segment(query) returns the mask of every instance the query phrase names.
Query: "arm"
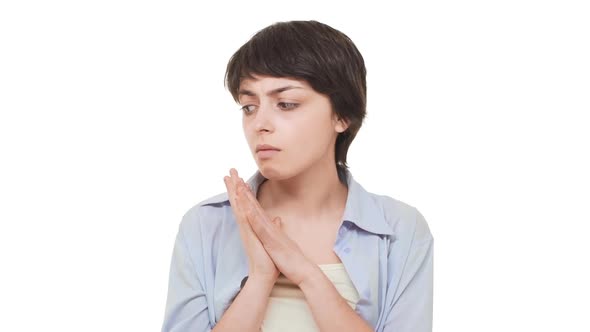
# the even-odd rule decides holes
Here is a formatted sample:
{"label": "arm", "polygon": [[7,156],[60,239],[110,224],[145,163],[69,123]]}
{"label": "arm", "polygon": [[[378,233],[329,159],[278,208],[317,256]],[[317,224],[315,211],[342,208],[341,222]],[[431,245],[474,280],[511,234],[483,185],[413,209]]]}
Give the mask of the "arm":
{"label": "arm", "polygon": [[359,316],[339,293],[332,283],[318,267],[313,266],[310,272],[310,277],[301,283],[300,287],[305,295],[307,301],[315,321],[320,331],[361,332],[373,332],[372,327]]}
{"label": "arm", "polygon": [[433,258],[434,240],[430,232],[423,216],[418,212],[416,222],[416,229],[397,291],[397,295],[388,311],[382,331],[387,332],[432,332],[433,308]]}
{"label": "arm", "polygon": [[274,284],[273,282],[252,278],[248,278],[244,286],[213,330],[214,332],[245,331],[259,331],[266,312],[270,294]]}
{"label": "arm", "polygon": [[278,270],[260,242],[248,224],[247,218],[265,218],[264,211],[256,210],[248,202],[246,195],[251,194],[249,188],[237,174],[234,168],[230,170],[231,177],[223,177],[231,201],[231,205],[240,231],[240,235],[248,256],[249,264],[249,275],[247,281],[215,327],[214,332],[242,331],[251,332],[260,330],[265,314],[271,291],[279,274]]}
{"label": "arm", "polygon": [[211,331],[207,302],[204,290],[186,245],[185,238],[181,227],[177,235],[174,246],[169,275],[169,282],[166,306],[162,332],[177,332],[184,331],[207,332]]}

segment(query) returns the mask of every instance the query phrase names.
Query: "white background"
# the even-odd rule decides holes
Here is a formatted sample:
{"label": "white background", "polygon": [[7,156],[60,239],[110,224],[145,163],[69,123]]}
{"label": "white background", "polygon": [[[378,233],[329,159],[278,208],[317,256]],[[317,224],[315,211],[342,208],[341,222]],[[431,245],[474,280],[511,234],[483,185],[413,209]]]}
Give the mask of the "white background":
{"label": "white background", "polygon": [[350,171],[368,191],[392,196],[418,208],[428,221],[435,240],[434,331],[589,331],[589,209],[590,13],[584,1],[402,1],[379,6],[363,2],[325,1],[202,3],[183,1],[3,1],[0,5],[0,289],[0,331],[159,331],[162,323],[173,242],[183,213],[200,201],[226,190],[222,179],[233,166],[246,178],[257,169],[242,132],[240,112],[222,83],[228,58],[257,31],[276,21],[316,19],[349,35],[363,54],[368,71],[368,116],[349,152]]}

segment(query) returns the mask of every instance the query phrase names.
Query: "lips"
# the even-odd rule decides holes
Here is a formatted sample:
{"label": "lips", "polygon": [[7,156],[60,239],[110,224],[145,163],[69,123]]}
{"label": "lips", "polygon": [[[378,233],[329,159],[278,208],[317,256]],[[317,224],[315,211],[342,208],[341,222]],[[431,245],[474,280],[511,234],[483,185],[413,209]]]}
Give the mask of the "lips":
{"label": "lips", "polygon": [[271,145],[265,144],[260,144],[256,146],[256,152],[270,150],[280,151],[280,149]]}
{"label": "lips", "polygon": [[256,153],[257,158],[261,160],[269,159],[272,158],[280,152],[280,150],[269,149],[267,150],[260,150],[257,152]]}

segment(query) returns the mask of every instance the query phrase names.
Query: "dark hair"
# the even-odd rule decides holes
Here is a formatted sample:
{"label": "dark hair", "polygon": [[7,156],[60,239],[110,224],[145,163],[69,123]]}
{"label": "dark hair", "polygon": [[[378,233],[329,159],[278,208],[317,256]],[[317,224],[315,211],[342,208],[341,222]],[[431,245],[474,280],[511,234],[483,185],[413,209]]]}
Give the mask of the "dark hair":
{"label": "dark hair", "polygon": [[366,70],[363,57],[350,38],[341,32],[325,24],[313,21],[299,21],[277,22],[261,30],[235,52],[228,63],[225,75],[225,84],[236,102],[240,102],[238,94],[241,78],[253,78],[252,74],[300,79],[304,79],[317,92],[328,96],[333,110],[339,118],[348,123],[348,129],[338,135],[335,145],[335,157],[338,176],[341,182],[347,186],[346,171],[346,158],[349,147],[363,123],[366,113]]}

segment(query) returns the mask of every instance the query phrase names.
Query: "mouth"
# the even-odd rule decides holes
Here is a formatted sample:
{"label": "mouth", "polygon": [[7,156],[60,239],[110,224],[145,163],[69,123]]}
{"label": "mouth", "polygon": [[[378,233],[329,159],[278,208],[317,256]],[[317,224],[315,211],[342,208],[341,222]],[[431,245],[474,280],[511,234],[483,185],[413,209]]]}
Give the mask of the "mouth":
{"label": "mouth", "polygon": [[272,149],[261,149],[256,152],[256,156],[260,159],[269,159],[273,157],[280,152],[280,150]]}
{"label": "mouth", "polygon": [[280,151],[280,149],[274,146],[267,144],[258,144],[256,147],[256,152],[258,152],[264,150],[275,150]]}

